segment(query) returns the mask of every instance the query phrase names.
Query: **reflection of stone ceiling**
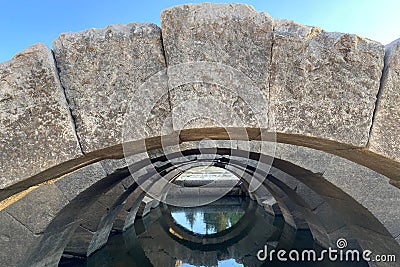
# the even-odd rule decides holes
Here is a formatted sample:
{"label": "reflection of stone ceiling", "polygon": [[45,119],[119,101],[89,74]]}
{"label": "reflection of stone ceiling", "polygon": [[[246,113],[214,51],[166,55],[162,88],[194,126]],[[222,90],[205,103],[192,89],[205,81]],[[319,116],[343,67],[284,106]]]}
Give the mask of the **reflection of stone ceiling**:
{"label": "reflection of stone ceiling", "polygon": [[[242,231],[234,232],[236,231],[229,232],[219,239],[230,240],[229,242],[220,242],[219,251],[208,250],[204,250],[198,247],[195,254],[190,242],[181,240],[168,231],[169,227],[162,222],[161,214],[146,221],[146,231],[138,236],[139,241],[145,251],[146,255],[155,266],[161,266],[167,262],[173,263],[178,256],[178,261],[191,264],[197,266],[217,266],[218,261],[225,260],[233,258],[247,266],[260,266],[261,262],[257,260],[255,256],[248,255],[255,255],[260,248],[258,243],[271,241],[294,242],[292,233],[283,237],[281,225],[274,225],[274,216],[263,216],[261,208],[256,205],[252,205],[246,212],[252,213],[251,225],[248,225],[249,220],[239,221],[240,224],[246,224]],[[200,237],[197,238],[199,244],[202,242]],[[241,229],[241,225],[235,226]],[[190,240],[197,237],[191,238],[186,238]],[[172,226],[175,230],[177,226]],[[173,264],[169,265],[164,266],[174,266]],[[169,256],[170,260],[166,260]]]}

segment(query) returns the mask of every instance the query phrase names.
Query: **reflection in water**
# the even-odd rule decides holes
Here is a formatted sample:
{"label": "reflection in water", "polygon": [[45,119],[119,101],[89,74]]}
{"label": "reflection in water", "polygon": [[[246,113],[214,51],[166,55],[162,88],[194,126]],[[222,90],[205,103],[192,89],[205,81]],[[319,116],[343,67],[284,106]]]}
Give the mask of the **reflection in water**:
{"label": "reflection in water", "polygon": [[241,206],[242,198],[232,197],[227,197],[216,201],[205,207],[187,208],[170,208],[172,217],[177,224],[194,233],[200,235],[206,235],[218,233],[231,227],[236,224],[245,213],[245,209]]}
{"label": "reflection in water", "polygon": [[[228,259],[230,260],[226,260],[218,261],[218,267],[242,267],[245,265],[236,262],[234,259]],[[182,261],[178,260],[176,265],[174,266],[179,267],[197,267],[199,266],[189,264],[187,263],[182,263]]]}
{"label": "reflection in water", "polygon": [[315,244],[309,231],[296,231],[285,223],[282,217],[274,217],[268,214],[255,202],[245,198],[235,197],[225,197],[220,200],[205,206],[193,208],[182,208],[164,205],[152,210],[147,216],[135,222],[135,226],[124,233],[111,236],[107,245],[83,262],[74,262],[61,264],[60,266],[90,267],[109,266],[135,266],[139,267],[154,266],[158,267],[199,266],[351,266],[369,266],[364,262],[309,262],[303,263],[271,261],[261,262],[256,257],[258,251],[267,245],[269,249],[295,249],[299,251],[306,249],[321,250],[319,246]]}

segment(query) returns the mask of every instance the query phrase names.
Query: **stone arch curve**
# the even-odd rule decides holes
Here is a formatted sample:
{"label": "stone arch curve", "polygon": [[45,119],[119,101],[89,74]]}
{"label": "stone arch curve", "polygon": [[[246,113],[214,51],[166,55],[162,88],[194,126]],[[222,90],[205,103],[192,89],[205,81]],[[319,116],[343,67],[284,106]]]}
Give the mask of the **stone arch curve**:
{"label": "stone arch curve", "polygon": [[[204,139],[223,140],[265,141],[261,137],[272,132],[276,136],[277,146],[282,148],[280,157],[299,162],[305,147],[332,154],[329,168],[311,167],[371,211],[386,227],[392,235],[399,240],[399,216],[388,222],[383,212],[397,212],[386,209],[382,211],[372,207],[396,207],[400,173],[399,137],[400,132],[398,100],[400,42],[396,41],[385,47],[379,43],[350,34],[332,33],[284,20],[274,19],[245,5],[200,4],[174,7],[163,11],[161,28],[153,24],[135,23],[63,34],[53,42],[53,51],[42,44],[34,45],[16,55],[12,60],[0,64],[0,193],[2,220],[9,228],[1,233],[5,245],[15,236],[9,236],[9,229],[21,232],[20,240],[29,240],[33,242],[60,209],[73,201],[85,201],[85,186],[113,186],[121,177],[114,174],[107,185],[101,183],[109,175],[99,160],[124,158],[122,140],[123,119],[129,105],[150,105],[151,115],[138,112],[132,122],[131,155],[162,147],[161,137],[187,142]],[[237,69],[249,77],[268,102],[262,113],[268,123],[263,125],[254,125],[253,116],[235,94],[229,96],[224,88],[208,83],[210,72],[195,84],[170,88],[172,82],[183,74],[167,72],[169,67],[199,61],[220,63]],[[226,114],[216,124],[209,119],[199,120],[198,108],[184,114],[177,107],[191,98],[200,98],[209,94],[219,101],[228,103],[241,117],[240,125]],[[29,214],[16,208],[11,212],[6,209],[21,203],[31,196],[40,209],[31,205],[32,211],[42,215],[43,222],[34,222]],[[82,171],[93,177],[82,184],[60,184],[63,179]],[[156,85],[149,91],[139,91],[140,86],[157,72]],[[351,179],[338,178],[342,167],[350,171]],[[239,84],[240,93],[246,93],[246,86],[230,79],[232,86]],[[149,95],[159,100],[152,104],[147,101]],[[58,199],[53,203],[47,203],[46,198]],[[374,198],[388,192],[390,196]],[[365,181],[364,174],[372,178]]]}
{"label": "stone arch curve", "polygon": [[[72,205],[70,212],[67,212],[68,216],[60,214],[57,219],[52,221],[50,225],[56,226],[57,231],[53,231],[47,229],[43,234],[42,244],[39,251],[46,251],[46,255],[49,255],[49,247],[46,247],[46,243],[51,244],[51,248],[54,249],[55,244],[54,240],[60,242],[66,238],[67,240],[68,235],[62,235],[64,231],[60,231],[60,227],[66,231],[65,232],[70,233],[74,230],[68,227],[73,227],[73,224],[66,222],[71,219],[72,214],[76,214],[77,211],[76,206]],[[115,185],[115,181],[110,183],[109,179],[110,181],[121,179],[130,175],[126,170],[125,172],[112,174],[108,179],[104,179],[104,176],[100,179],[109,181],[103,181],[103,188],[105,183],[105,185],[110,186]],[[92,198],[97,195],[92,192],[98,192],[99,189],[96,190],[92,189],[85,193],[86,197],[82,196],[77,197],[73,202],[78,203],[81,205],[83,200],[86,206],[89,202],[87,196],[90,196]],[[37,193],[35,198],[35,192],[30,193],[26,199],[20,200],[23,202],[37,201]],[[56,184],[59,182],[58,186],[62,189],[62,185],[69,181],[71,181],[71,177],[64,177],[65,181],[61,182],[61,180],[55,182]],[[11,205],[11,207],[18,211],[18,204],[18,203]],[[93,166],[84,167],[84,173],[88,171],[85,169],[93,169]],[[75,179],[79,179],[79,175],[73,173],[72,176]],[[15,216],[16,213],[9,209],[7,212],[12,214]],[[46,185],[36,191],[40,191],[47,187],[48,189],[48,185]],[[95,163],[94,167],[99,167],[99,163]],[[59,253],[63,251],[53,251],[55,253]],[[82,191],[77,190],[76,195]],[[3,212],[3,218],[7,215]],[[61,247],[65,246],[65,244],[60,244]],[[92,177],[94,173],[89,173]],[[101,171],[104,173],[104,171],[100,168]],[[95,185],[95,187],[101,185]],[[9,227],[6,224],[5,227]],[[93,182],[92,180],[88,183]],[[40,234],[39,230],[37,233]],[[54,238],[57,236],[56,240]],[[81,185],[81,181],[79,184]],[[104,188],[101,190],[105,190]],[[71,204],[68,205],[71,206]],[[77,205],[79,204],[74,204]]]}

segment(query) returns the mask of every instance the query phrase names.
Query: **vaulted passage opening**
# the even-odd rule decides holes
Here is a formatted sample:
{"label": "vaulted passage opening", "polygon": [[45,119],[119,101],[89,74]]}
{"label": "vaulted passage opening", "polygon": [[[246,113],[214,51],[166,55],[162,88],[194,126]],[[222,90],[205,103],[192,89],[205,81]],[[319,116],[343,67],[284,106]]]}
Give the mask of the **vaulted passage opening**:
{"label": "vaulted passage opening", "polygon": [[245,195],[246,191],[243,182],[236,176],[223,168],[212,166],[198,166],[185,171],[175,179],[171,180],[172,186],[167,190],[165,202],[180,207],[197,207],[205,205],[217,200],[223,196],[227,195],[232,196],[238,196]]}
{"label": "vaulted passage opening", "polygon": [[[277,265],[281,264],[277,259],[270,261],[265,265],[252,255],[256,255],[260,249],[260,244],[265,244],[269,250],[283,249],[287,250],[294,249],[300,252],[311,249],[319,253],[324,249],[314,240],[311,231],[306,229],[297,230],[286,223],[282,216],[266,213],[264,209],[248,197],[232,196],[225,196],[216,201],[199,207],[179,207],[163,204],[151,210],[146,216],[137,219],[133,227],[122,233],[111,235],[106,245],[85,260],[63,258],[59,266],[74,266],[79,267],[98,266],[105,263],[111,266],[183,266],[187,267],[202,266],[267,266],[272,264]],[[367,262],[341,262],[335,265],[326,260],[310,266],[368,266]],[[298,266],[294,262],[291,266]]]}
{"label": "vaulted passage opening", "polygon": [[[75,266],[89,266],[129,264],[139,266],[159,266],[163,260],[169,266],[225,266],[229,263],[233,266],[262,266],[267,263],[280,264],[276,256],[267,261],[260,260],[257,255],[266,246],[268,250],[303,251],[310,248],[317,253],[329,248],[337,248],[337,240],[343,240],[347,243],[345,249],[360,251],[370,250],[379,255],[398,255],[399,247],[398,241],[399,235],[394,198],[399,190],[389,183],[388,178],[356,163],[320,150],[294,145],[253,140],[208,140],[181,141],[178,146],[150,147],[144,151],[137,151],[121,159],[105,154],[102,159],[82,166],[74,166],[74,171],[26,190],[15,196],[0,212],[2,222],[1,227],[11,229],[16,233],[15,237],[29,245],[29,252],[21,257],[22,266],[46,265]],[[364,261],[341,261],[337,264],[328,260],[327,266],[366,266]],[[22,211],[33,210],[29,217]]]}
{"label": "vaulted passage opening", "polygon": [[[107,160],[102,163],[109,174],[101,180],[99,187],[101,193],[80,217],[79,226],[71,232],[67,243],[63,249],[63,257],[59,266],[98,266],[102,264],[138,266],[264,266],[283,263],[275,257],[262,261],[257,256],[261,250],[283,250],[288,253],[294,249],[299,253],[310,250],[321,256],[323,249],[337,248],[337,241],[342,238],[347,243],[345,249],[360,252],[372,248],[379,253],[397,253],[398,244],[390,231],[390,224],[385,224],[360,203],[338,186],[330,174],[348,177],[354,176],[343,163],[336,163],[328,154],[301,147],[286,145],[280,149],[291,156],[273,157],[259,149],[249,149],[251,141],[245,141],[239,146],[237,141],[218,141],[206,146],[200,142],[187,142],[184,149],[149,150],[140,156],[122,160]],[[350,258],[335,263],[325,258],[309,266],[368,266],[367,261]],[[95,193],[88,190],[80,198],[93,198]],[[323,172],[319,164],[327,162]],[[334,168],[329,167],[333,161]]]}

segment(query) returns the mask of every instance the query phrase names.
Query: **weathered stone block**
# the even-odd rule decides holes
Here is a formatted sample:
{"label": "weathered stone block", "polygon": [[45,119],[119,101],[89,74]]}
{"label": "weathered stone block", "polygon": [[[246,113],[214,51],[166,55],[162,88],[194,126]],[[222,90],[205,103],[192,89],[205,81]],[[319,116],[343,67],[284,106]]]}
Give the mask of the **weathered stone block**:
{"label": "weathered stone block", "polygon": [[105,214],[100,223],[98,228],[91,241],[87,251],[87,256],[91,255],[93,253],[99,249],[106,244],[110,233],[112,228],[113,222],[119,211],[121,207],[122,206],[115,206],[106,214]]}
{"label": "weathered stone block", "polygon": [[41,240],[37,247],[33,249],[30,249],[30,255],[27,259],[21,266],[30,266],[34,267],[51,266],[57,266],[64,251],[66,244],[75,230],[79,223],[73,223],[71,224],[65,225],[56,232],[45,233],[41,236]]}
{"label": "weathered stone block", "polygon": [[319,218],[320,222],[328,233],[332,232],[341,228],[345,226],[345,225],[342,218],[339,217],[341,216],[333,216],[336,214],[332,212],[332,208],[328,203],[324,202],[324,203],[317,207],[314,212],[317,216]]}
{"label": "weathered stone block", "polygon": [[342,158],[334,157],[331,162],[330,166],[326,170],[323,175],[323,178],[330,182],[335,186],[339,188],[360,203],[363,203],[367,198],[371,197],[370,193],[376,189],[382,187],[386,184],[390,186],[388,183],[387,178],[367,168]]}
{"label": "weathered stone block", "polygon": [[18,266],[18,262],[22,259],[29,253],[29,249],[36,240],[35,235],[31,231],[18,221],[4,211],[0,211],[0,247],[1,245],[0,254],[0,262],[1,266]]}
{"label": "weathered stone block", "polygon": [[94,184],[107,176],[107,174],[100,163],[95,163],[88,166],[82,168],[67,175],[61,179],[55,182],[57,186],[66,197],[66,198],[71,201],[78,195],[87,189]]}
{"label": "weathered stone block", "polygon": [[305,147],[279,143],[276,148],[276,157],[277,157],[283,160],[288,161],[298,166],[308,170],[314,173],[324,173],[329,166],[331,161],[334,156],[325,152]]}
{"label": "weathered stone block", "polygon": [[365,147],[367,143],[377,94],[379,89],[380,81],[383,65],[384,50],[382,44],[353,35],[340,33],[326,32],[316,27],[303,26],[287,20],[274,20],[274,43],[272,51],[271,89],[270,100],[270,121],[274,119],[276,130],[283,133],[296,134],[331,140],[356,146]]}
{"label": "weathered stone block", "polygon": [[173,125],[175,130],[213,126],[228,127],[226,126],[251,127],[267,126],[269,66],[270,62],[272,41],[272,20],[269,15],[256,11],[247,5],[233,4],[217,4],[205,3],[176,6],[162,11],[161,20],[165,50],[168,68],[169,87],[173,112]]}
{"label": "weathered stone block", "polygon": [[273,167],[270,170],[269,174],[271,175],[282,182],[291,189],[293,189],[293,190],[298,186],[299,182],[296,178],[288,174],[280,169]]}
{"label": "weathered stone block", "polygon": [[385,66],[382,78],[381,89],[378,102],[376,109],[375,118],[373,123],[369,145],[370,150],[400,162],[400,145],[399,141],[400,131],[400,62],[400,39],[399,39],[386,46],[385,62]]}
{"label": "weathered stone block", "polygon": [[98,225],[103,215],[107,213],[109,209],[110,208],[106,206],[102,203],[98,201],[96,201],[86,210],[85,211],[80,217],[82,220],[82,226],[92,232],[96,232],[98,228]]}
{"label": "weathered stone block", "polygon": [[303,199],[304,201],[312,210],[316,208],[324,202],[323,198],[307,186],[302,183],[299,183],[295,190],[297,195]]}
{"label": "weathered stone block", "polygon": [[400,204],[400,193],[399,189],[389,184],[389,180],[388,178],[365,167],[344,159],[338,157],[334,157],[329,168],[324,172],[323,178],[342,190],[367,209],[381,222],[394,238],[395,237],[400,234],[400,212],[398,208]]}
{"label": "weathered stone block", "polygon": [[272,197],[268,199],[263,201],[262,204],[263,207],[266,212],[272,215],[282,215],[282,213],[279,207],[279,205],[276,201],[275,198]]}
{"label": "weathered stone block", "polygon": [[41,186],[35,189],[20,200],[12,204],[5,209],[6,211],[20,222],[31,231],[36,234],[42,233],[53,220],[55,216],[59,213],[62,208],[66,206],[69,202],[59,189],[53,184]]}
{"label": "weathered stone block", "polygon": [[0,174],[0,189],[8,186],[37,174],[62,162],[78,157],[81,153],[75,133],[74,128],[63,90],[60,84],[51,51],[43,44],[36,44],[15,55],[13,59],[0,64]]}
{"label": "weathered stone block", "polygon": [[73,237],[68,244],[65,249],[65,252],[68,254],[86,256],[88,245],[92,239],[94,233],[80,226],[75,230]]}
{"label": "weathered stone block", "polygon": [[142,201],[137,212],[136,216],[143,217],[149,213],[151,209],[154,199],[150,197],[145,196]]}
{"label": "weathered stone block", "polygon": [[[123,126],[134,132],[131,137],[135,140],[158,133],[169,111],[168,94],[166,82],[165,67],[160,28],[153,24],[140,24],[134,23],[126,25],[114,25],[101,29],[91,29],[75,33],[66,33],[59,36],[53,43],[55,57],[60,73],[60,79],[65,89],[67,98],[76,122],[77,133],[85,153],[121,143]],[[158,73],[155,79],[157,83],[142,87],[143,83],[150,77]],[[124,121],[124,115],[130,111],[134,117],[129,117],[128,122]]]}

